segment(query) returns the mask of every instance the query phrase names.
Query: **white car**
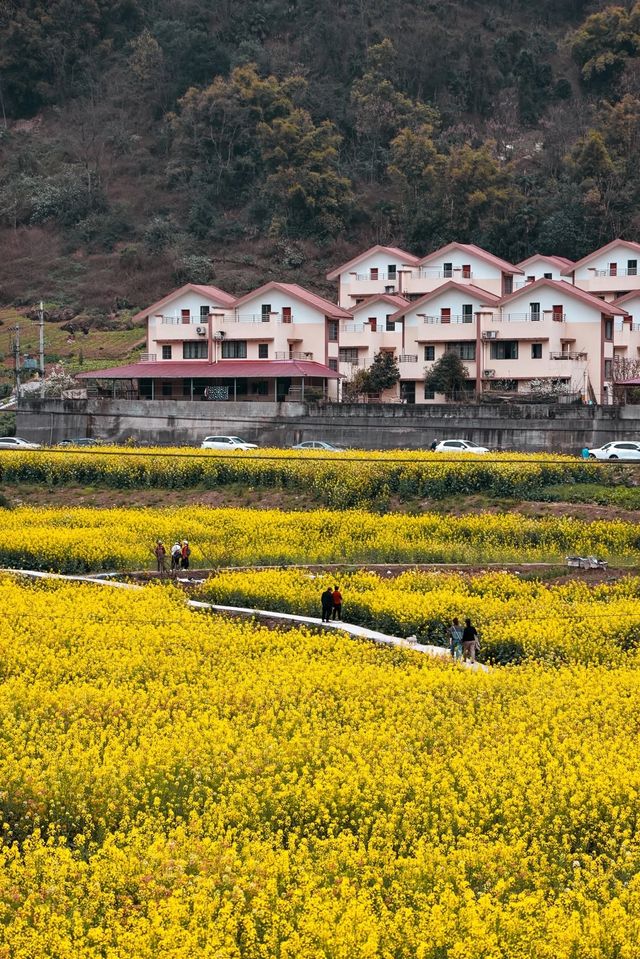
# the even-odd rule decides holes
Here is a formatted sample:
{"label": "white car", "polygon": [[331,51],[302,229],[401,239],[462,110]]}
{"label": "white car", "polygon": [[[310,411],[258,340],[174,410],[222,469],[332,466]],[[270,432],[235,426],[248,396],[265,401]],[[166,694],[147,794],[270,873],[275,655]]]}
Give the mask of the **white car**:
{"label": "white car", "polygon": [[291,447],[294,450],[322,450],[328,452],[343,452],[346,450],[323,441],[304,441]]}
{"label": "white car", "polygon": [[0,449],[29,450],[37,449],[41,448],[41,444],[29,442],[19,437],[0,437]]}
{"label": "white car", "polygon": [[209,436],[204,439],[201,445],[201,449],[228,450],[245,451],[257,448],[257,444],[250,443],[237,436]]}
{"label": "white car", "polygon": [[631,441],[609,442],[599,448],[589,449],[589,458],[600,460],[612,460],[616,459],[627,460],[640,460],[640,442]]}
{"label": "white car", "polygon": [[484,454],[490,452],[488,448],[483,447],[471,441],[460,439],[453,439],[439,442],[435,448],[434,452],[453,453],[461,453]]}

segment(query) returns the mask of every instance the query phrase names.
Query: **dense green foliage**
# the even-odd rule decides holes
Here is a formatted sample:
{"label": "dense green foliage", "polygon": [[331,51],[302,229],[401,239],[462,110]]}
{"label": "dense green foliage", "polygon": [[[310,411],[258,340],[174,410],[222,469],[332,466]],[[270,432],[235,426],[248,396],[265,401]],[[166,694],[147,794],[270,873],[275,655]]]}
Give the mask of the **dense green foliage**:
{"label": "dense green foliage", "polygon": [[0,290],[0,300],[29,299],[40,285],[61,300],[91,296],[105,307],[119,297],[139,306],[174,282],[213,281],[234,290],[265,280],[265,268],[317,283],[323,269],[372,241],[390,242],[423,252],[453,238],[479,243],[514,261],[539,248],[575,258],[621,232],[634,239],[640,211],[640,190],[633,166],[640,137],[640,3],[627,9],[573,0],[532,4],[519,0],[380,3],[347,1],[337,8],[324,0],[240,0],[235,4],[193,0],[8,0],[0,6],[0,254],[17,264]]}

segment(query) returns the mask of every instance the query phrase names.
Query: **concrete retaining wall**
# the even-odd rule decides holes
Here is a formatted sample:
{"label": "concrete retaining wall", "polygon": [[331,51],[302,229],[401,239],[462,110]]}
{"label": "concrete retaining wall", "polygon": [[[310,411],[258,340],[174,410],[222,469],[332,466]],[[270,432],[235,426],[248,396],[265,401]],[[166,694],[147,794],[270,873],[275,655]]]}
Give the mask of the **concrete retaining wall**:
{"label": "concrete retaining wall", "polygon": [[119,443],[129,439],[151,445],[181,445],[198,446],[206,434],[237,434],[262,446],[288,446],[306,439],[322,439],[345,447],[426,449],[433,439],[464,437],[487,447],[535,451],[561,451],[575,453],[585,446],[597,446],[614,439],[640,439],[640,406],[608,407],[542,404],[457,406],[447,405],[413,407],[396,404],[333,404],[318,406],[295,403],[220,402],[194,403],[188,401],[62,400],[31,398],[22,400],[17,415],[17,436],[47,444],[67,438],[90,436]]}

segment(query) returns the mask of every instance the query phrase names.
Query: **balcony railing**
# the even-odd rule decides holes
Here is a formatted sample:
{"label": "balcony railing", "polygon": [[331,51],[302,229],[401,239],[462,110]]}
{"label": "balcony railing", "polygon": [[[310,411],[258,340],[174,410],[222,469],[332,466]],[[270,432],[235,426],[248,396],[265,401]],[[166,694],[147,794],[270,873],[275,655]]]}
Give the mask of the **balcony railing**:
{"label": "balcony railing", "polygon": [[313,360],[313,352],[291,351],[288,352],[280,351],[275,353],[275,360]]}
{"label": "balcony railing", "polygon": [[631,330],[635,332],[640,331],[640,323],[632,323],[631,326]]}
{"label": "balcony railing", "polygon": [[597,270],[597,269],[593,271],[594,276],[598,277],[609,276],[613,277],[618,276],[628,276],[633,277],[638,276],[638,267],[631,268],[617,268],[613,271],[609,268]]}
{"label": "balcony railing", "polygon": [[549,355],[550,360],[570,360],[574,361],[587,359],[587,353],[579,351],[562,351],[560,352],[550,352]]}
{"label": "balcony railing", "polygon": [[379,271],[377,276],[371,276],[370,272],[364,273],[356,273],[352,278],[359,281],[370,281],[374,282],[381,281],[385,281],[389,283],[397,283],[397,273],[390,273]]}
{"label": "balcony railing", "polygon": [[474,319],[472,315],[465,314],[463,315],[453,315],[448,317],[425,315],[423,320],[427,324],[471,324]]}
{"label": "balcony railing", "polygon": [[220,318],[221,323],[240,323],[257,324],[273,322],[288,323],[293,321],[293,314],[287,314],[287,318],[284,321],[280,313],[275,313],[261,314],[230,314]]}
{"label": "balcony railing", "polygon": [[139,362],[143,363],[150,362],[157,362],[157,354],[153,353],[141,353],[139,358]]}
{"label": "balcony railing", "polygon": [[157,317],[160,320],[161,324],[168,325],[186,325],[193,324],[206,326],[208,321],[208,315],[203,316],[193,315],[188,316],[174,315],[161,315]]}
{"label": "balcony railing", "polygon": [[403,354],[398,357],[398,363],[418,363],[418,356],[414,354]]}
{"label": "balcony railing", "polygon": [[458,279],[471,279],[475,276],[472,271],[463,271],[462,268],[454,268],[450,271],[435,267],[431,268],[427,267],[413,270],[411,274],[412,278],[429,278]]}

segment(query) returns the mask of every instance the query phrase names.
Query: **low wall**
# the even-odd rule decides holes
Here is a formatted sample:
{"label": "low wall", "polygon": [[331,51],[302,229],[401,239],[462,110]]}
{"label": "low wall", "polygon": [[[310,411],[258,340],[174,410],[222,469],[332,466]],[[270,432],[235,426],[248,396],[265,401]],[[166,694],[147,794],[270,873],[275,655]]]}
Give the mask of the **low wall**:
{"label": "low wall", "polygon": [[614,439],[640,439],[640,406],[609,407],[542,404],[455,406],[451,405],[409,406],[394,404],[333,404],[313,406],[301,403],[211,402],[88,399],[87,400],[22,399],[17,414],[17,435],[48,445],[72,437],[91,436],[116,443],[130,440],[151,445],[197,445],[209,434],[236,434],[261,446],[288,446],[306,439],[321,439],[338,445],[363,448],[427,448],[433,439],[462,437],[489,447],[534,451],[577,452],[585,446],[594,447]]}

